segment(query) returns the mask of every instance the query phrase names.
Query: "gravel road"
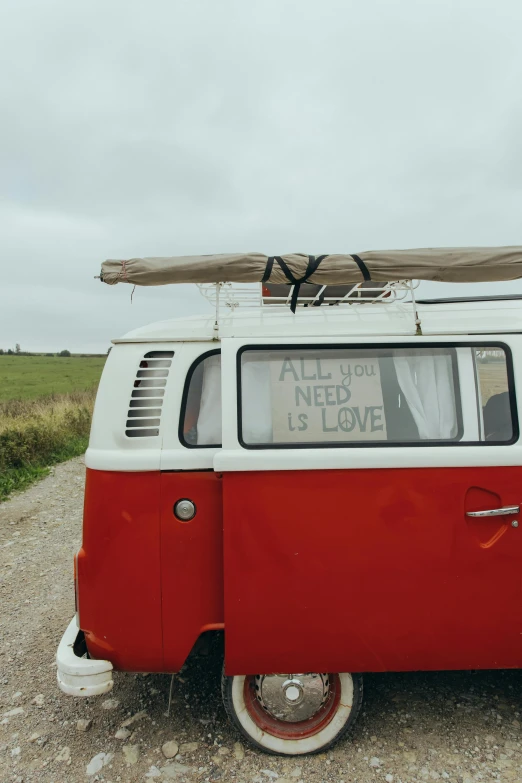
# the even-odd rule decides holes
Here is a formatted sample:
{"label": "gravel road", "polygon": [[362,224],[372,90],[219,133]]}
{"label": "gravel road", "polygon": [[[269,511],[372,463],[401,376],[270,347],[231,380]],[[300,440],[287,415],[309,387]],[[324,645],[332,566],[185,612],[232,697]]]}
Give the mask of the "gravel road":
{"label": "gravel road", "polygon": [[473,781],[522,781],[521,672],[447,673],[368,675],[365,679],[365,703],[353,734],[330,752],[314,757],[290,760],[263,755],[243,745],[228,724],[220,701],[221,644],[192,660],[174,680],[171,714],[167,716],[170,676],[116,674],[114,691],[108,696],[77,701],[60,693],[56,687],[54,658],[58,641],[73,613],[72,555],[80,545],[84,468],[81,458],[57,466],[48,478],[0,506],[0,782],[68,783],[97,781],[228,781],[264,783],[320,783],[324,781],[407,783],[444,780],[466,783]]}

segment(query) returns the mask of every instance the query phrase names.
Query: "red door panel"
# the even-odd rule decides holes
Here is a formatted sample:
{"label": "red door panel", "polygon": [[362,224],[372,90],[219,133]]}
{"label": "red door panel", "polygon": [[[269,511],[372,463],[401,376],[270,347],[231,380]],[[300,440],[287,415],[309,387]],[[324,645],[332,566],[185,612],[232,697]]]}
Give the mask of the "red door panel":
{"label": "red door panel", "polygon": [[163,671],[161,620],[161,601],[159,527],[159,504],[160,472],[114,472],[87,469],[85,494],[83,540],[77,561],[80,626],[85,632],[89,652],[93,657],[110,660],[116,668],[133,671]]}
{"label": "red door panel", "polygon": [[492,468],[402,469],[254,472],[224,473],[226,666],[229,674],[305,671],[371,671],[514,667],[522,665],[520,572],[522,529],[510,526],[514,517],[496,517],[476,528],[464,512],[519,503],[522,499],[521,468]]}
{"label": "red door panel", "polygon": [[[201,632],[223,624],[223,556],[222,483],[220,475],[210,471],[183,472],[161,473],[161,556],[163,639],[165,671],[179,671]],[[187,522],[178,521],[173,512],[174,504],[181,499],[191,499],[197,510],[195,517]]]}

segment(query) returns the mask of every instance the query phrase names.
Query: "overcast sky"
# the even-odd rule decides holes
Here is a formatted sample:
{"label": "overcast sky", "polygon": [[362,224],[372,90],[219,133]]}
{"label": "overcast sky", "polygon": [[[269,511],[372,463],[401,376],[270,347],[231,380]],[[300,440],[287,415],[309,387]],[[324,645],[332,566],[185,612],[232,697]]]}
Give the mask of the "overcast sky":
{"label": "overcast sky", "polygon": [[[130,286],[107,287],[95,279],[102,259],[235,251],[334,253],[401,247],[522,244],[522,3],[518,0],[256,0],[88,0],[4,0],[0,5],[0,348],[20,343],[27,350],[105,351],[111,338],[154,320],[205,311],[206,303],[192,287],[138,288],[130,305]],[[497,292],[522,291],[522,283],[495,285]],[[438,293],[437,285],[424,284],[423,294]],[[484,286],[467,286],[474,293],[484,293]]]}

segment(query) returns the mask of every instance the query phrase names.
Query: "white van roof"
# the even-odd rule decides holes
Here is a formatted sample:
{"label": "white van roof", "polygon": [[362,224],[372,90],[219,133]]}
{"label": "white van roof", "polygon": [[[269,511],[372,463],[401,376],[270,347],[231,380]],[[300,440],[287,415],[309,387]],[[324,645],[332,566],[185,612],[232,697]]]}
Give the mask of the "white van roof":
{"label": "white van roof", "polygon": [[[156,322],[129,332],[113,343],[213,341],[229,337],[283,338],[288,337],[338,337],[345,340],[360,336],[405,336],[415,334],[417,330],[411,302],[396,301],[387,303],[379,302],[346,304],[339,306],[301,307],[294,314],[285,306],[249,307],[238,307],[220,314],[217,330],[215,313]],[[492,299],[425,301],[416,302],[422,335],[504,334],[522,331],[522,301],[518,299]]]}

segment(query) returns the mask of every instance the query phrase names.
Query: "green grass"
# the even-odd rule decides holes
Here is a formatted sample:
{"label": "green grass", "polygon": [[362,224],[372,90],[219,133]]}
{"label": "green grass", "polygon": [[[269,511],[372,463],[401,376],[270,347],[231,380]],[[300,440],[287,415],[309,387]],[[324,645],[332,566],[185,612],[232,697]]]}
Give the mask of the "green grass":
{"label": "green grass", "polygon": [[[86,451],[89,440],[88,435],[72,437],[68,436],[63,444],[55,444],[50,453],[40,455],[40,459],[33,459],[37,463],[41,460],[42,464],[34,464],[28,463],[19,467],[10,467],[0,470],[0,503],[8,498],[10,494],[16,491],[21,491],[27,488],[33,483],[47,476],[51,465],[71,459],[82,454]],[[2,434],[0,434],[0,452],[2,448]]]}
{"label": "green grass", "polygon": [[31,400],[52,395],[63,394],[90,389],[97,385],[107,357],[76,357],[14,356],[0,355],[0,401],[7,401],[13,399]]}
{"label": "green grass", "polygon": [[6,499],[11,492],[22,489],[46,474],[49,466],[81,454],[87,447],[95,395],[95,388],[88,391],[74,392],[68,395],[58,395],[30,401],[16,400],[0,403],[0,501]]}
{"label": "green grass", "polygon": [[80,357],[0,356],[0,503],[14,491],[21,490],[48,474],[49,466],[80,455],[86,450],[96,389],[106,357]]}
{"label": "green grass", "polygon": [[12,492],[24,490],[33,483],[47,476],[50,471],[50,467],[37,467],[29,466],[25,468],[9,468],[0,473],[0,502],[7,499]]}

